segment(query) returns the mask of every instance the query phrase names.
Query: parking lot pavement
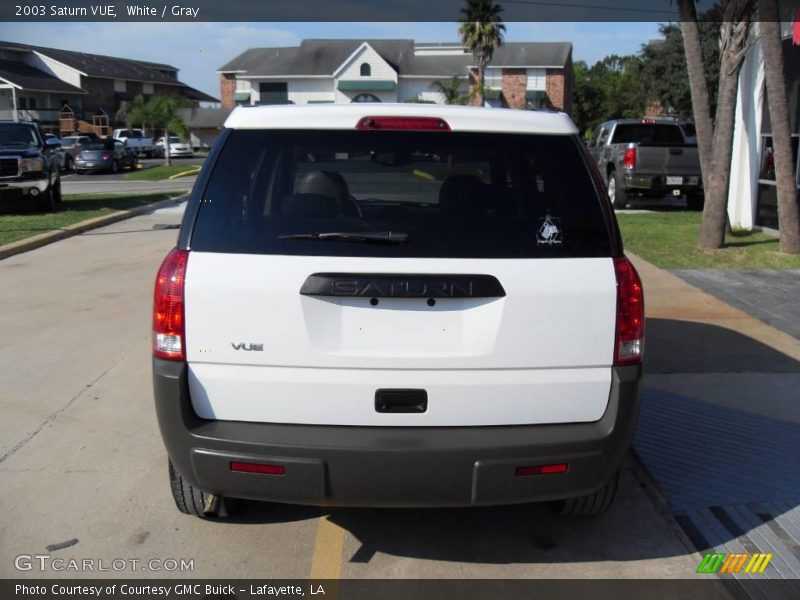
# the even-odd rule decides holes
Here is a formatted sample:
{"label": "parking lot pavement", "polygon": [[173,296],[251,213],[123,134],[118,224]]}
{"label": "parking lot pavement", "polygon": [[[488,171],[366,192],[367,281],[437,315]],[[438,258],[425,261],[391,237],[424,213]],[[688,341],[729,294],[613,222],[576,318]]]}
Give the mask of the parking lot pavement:
{"label": "parking lot pavement", "polygon": [[[126,221],[0,261],[1,340],[0,345],[0,505],[0,577],[54,577],[60,574],[14,570],[14,556],[48,552],[58,558],[195,560],[193,572],[136,571],[98,575],[141,577],[190,576],[196,577],[513,578],[623,577],[692,578],[700,558],[666,512],[655,501],[633,460],[626,461],[618,501],[609,514],[592,520],[554,517],[544,506],[420,510],[332,509],[240,502],[237,515],[227,520],[204,521],[177,513],[169,493],[164,450],[159,436],[152,403],[149,355],[152,284],[159,261],[174,242],[176,232],[152,227],[180,222],[180,206]],[[66,548],[48,551],[48,547],[69,542]]]}
{"label": "parking lot pavement", "polygon": [[[768,598],[800,596],[800,489],[800,407],[797,392],[800,382],[800,341],[787,332],[775,328],[668,273],[635,259],[643,279],[647,309],[647,354],[641,415],[634,446],[665,497],[672,512],[699,551],[721,553],[768,553],[774,555],[763,575],[740,573],[727,582],[737,597]],[[775,590],[759,587],[765,578],[785,580],[786,585],[777,596]],[[742,273],[726,271],[732,288],[742,281]],[[773,300],[762,288],[761,302]],[[748,286],[763,279],[755,276]],[[751,588],[738,588],[744,582]]]}

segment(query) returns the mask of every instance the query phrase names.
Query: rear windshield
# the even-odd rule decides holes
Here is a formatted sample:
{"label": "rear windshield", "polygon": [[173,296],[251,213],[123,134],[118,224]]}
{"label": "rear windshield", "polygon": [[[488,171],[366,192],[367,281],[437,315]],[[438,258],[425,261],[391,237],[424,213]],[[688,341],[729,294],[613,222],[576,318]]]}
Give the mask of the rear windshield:
{"label": "rear windshield", "polygon": [[680,128],[676,125],[660,124],[620,124],[615,128],[612,143],[640,143],[669,144],[680,145],[684,143],[684,138]]}
{"label": "rear windshield", "polygon": [[87,150],[100,150],[113,149],[114,145],[113,140],[99,140],[97,141],[89,141],[84,144],[84,148]]}
{"label": "rear windshield", "polygon": [[140,131],[132,130],[121,130],[119,136],[117,137],[136,138],[140,138],[142,137],[142,133]]}
{"label": "rear windshield", "polygon": [[[572,257],[611,256],[608,230],[598,195],[574,137],[444,132],[233,130],[224,144],[202,197],[191,240],[192,250],[212,252],[298,255],[496,258]],[[390,244],[338,240],[288,239],[282,236],[328,233],[360,234],[390,231],[406,241]]]}

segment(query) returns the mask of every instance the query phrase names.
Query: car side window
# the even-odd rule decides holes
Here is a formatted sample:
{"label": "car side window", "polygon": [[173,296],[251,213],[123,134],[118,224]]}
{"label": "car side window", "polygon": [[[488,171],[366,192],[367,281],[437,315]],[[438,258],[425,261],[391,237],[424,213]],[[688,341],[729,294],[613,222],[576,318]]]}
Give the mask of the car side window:
{"label": "car side window", "polygon": [[610,130],[610,126],[601,127],[598,137],[597,142],[597,146],[604,146],[607,141],[609,136]]}

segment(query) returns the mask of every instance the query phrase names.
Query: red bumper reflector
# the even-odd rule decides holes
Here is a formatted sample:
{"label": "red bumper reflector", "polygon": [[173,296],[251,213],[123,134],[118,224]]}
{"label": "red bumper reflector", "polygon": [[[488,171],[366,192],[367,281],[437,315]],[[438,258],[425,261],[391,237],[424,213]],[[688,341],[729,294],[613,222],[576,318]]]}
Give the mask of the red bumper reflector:
{"label": "red bumper reflector", "polygon": [[237,462],[233,461],[229,464],[232,471],[264,474],[277,475],[285,475],[285,467],[280,465],[264,464]]}
{"label": "red bumper reflector", "polygon": [[566,473],[568,470],[568,463],[562,463],[558,464],[533,466],[518,467],[515,472],[515,475],[520,477],[527,476],[549,474],[557,474]]}

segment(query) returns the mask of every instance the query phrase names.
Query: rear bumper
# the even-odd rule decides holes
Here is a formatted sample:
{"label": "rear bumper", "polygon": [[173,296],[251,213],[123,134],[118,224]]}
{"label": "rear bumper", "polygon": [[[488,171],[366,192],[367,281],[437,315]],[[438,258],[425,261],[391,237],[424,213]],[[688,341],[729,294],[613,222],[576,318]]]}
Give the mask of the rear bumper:
{"label": "rear bumper", "polygon": [[[365,427],[294,425],[203,420],[194,413],[189,396],[186,364],[153,359],[154,393],[159,426],[170,458],[184,477],[207,492],[234,497],[313,505],[378,506],[458,506],[508,504],[565,498],[596,491],[619,467],[631,443],[638,413],[641,366],[614,368],[608,406],[602,418],[592,423],[522,426],[466,427]],[[229,469],[232,461],[285,465],[285,476],[234,472]],[[568,473],[515,477],[516,467],[562,463],[569,463]]]}
{"label": "rear bumper", "polygon": [[666,195],[671,193],[675,190],[685,193],[697,193],[703,190],[702,179],[697,175],[679,175],[684,181],[680,184],[667,184],[666,176],[660,175],[644,175],[633,173],[626,173],[624,176],[624,184],[625,188],[628,193],[637,193],[651,195]]}

